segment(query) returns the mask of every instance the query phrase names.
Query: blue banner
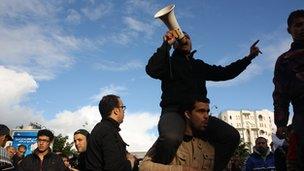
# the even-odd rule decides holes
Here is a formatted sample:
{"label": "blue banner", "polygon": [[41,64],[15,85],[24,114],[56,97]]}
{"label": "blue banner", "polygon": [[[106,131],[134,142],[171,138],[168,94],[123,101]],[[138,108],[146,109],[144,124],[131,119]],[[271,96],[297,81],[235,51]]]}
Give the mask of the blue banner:
{"label": "blue banner", "polygon": [[27,148],[25,155],[32,153],[32,152],[37,146],[36,141],[37,143],[37,134],[39,130],[13,130],[13,141],[12,146],[16,148],[17,149],[20,144],[25,145]]}

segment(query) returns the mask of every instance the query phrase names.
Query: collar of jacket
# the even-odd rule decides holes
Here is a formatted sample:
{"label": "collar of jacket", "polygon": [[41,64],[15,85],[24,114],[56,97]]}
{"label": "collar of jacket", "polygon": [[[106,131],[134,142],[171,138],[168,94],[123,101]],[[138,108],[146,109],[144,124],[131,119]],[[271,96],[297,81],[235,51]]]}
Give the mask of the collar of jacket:
{"label": "collar of jacket", "polygon": [[115,120],[109,117],[104,120],[107,121],[112,125],[119,131],[121,130],[119,127],[120,124]]}
{"label": "collar of jacket", "polygon": [[291,48],[290,50],[293,50],[304,49],[304,41],[294,41],[293,43],[292,41]]}
{"label": "collar of jacket", "polygon": [[[178,50],[174,50],[172,56],[172,57],[176,56],[174,57],[186,59],[185,55],[179,51]],[[194,50],[189,54],[189,59],[193,59],[194,54],[198,51]]]}
{"label": "collar of jacket", "polygon": [[[39,152],[37,147],[33,152],[33,155],[39,158],[38,154]],[[48,153],[43,157],[46,158],[51,154],[51,148],[46,149],[48,150]]]}
{"label": "collar of jacket", "polygon": [[193,136],[191,135],[184,135],[183,140],[184,142],[188,142],[192,140],[193,138]]}

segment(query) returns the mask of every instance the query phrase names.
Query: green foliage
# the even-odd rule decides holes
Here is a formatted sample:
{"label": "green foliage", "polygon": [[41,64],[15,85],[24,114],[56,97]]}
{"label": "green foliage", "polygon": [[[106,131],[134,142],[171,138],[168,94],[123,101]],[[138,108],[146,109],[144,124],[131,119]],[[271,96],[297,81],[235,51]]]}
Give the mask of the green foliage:
{"label": "green foliage", "polygon": [[249,151],[250,144],[248,143],[244,143],[242,140],[239,145],[234,154],[234,156],[238,156],[239,158],[241,163],[244,163],[246,159],[249,155],[250,153],[250,149]]}
{"label": "green foliage", "polygon": [[77,153],[76,150],[72,149],[72,148],[74,144],[73,142],[71,143],[67,142],[68,138],[68,136],[62,136],[62,134],[57,135],[59,136],[55,136],[53,146],[53,151],[55,152],[59,152],[68,156],[71,156],[76,154]]}

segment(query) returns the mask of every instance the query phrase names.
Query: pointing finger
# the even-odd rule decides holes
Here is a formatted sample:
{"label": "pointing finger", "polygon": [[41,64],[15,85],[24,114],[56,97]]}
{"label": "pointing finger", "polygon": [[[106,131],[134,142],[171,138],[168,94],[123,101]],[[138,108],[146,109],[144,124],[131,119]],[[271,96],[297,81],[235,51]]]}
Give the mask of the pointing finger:
{"label": "pointing finger", "polygon": [[253,43],[251,47],[255,47],[259,41],[258,39],[257,41]]}

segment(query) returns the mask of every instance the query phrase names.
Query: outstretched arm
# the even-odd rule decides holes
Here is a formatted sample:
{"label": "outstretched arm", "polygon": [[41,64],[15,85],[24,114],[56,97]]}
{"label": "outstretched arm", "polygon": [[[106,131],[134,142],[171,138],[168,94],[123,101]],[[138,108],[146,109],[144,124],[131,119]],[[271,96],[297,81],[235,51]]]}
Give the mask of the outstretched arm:
{"label": "outstretched arm", "polygon": [[242,59],[236,61],[226,66],[221,66],[211,65],[207,64],[202,61],[198,60],[201,70],[200,69],[201,75],[203,75],[204,76],[206,80],[217,81],[223,81],[235,78],[237,76],[241,73],[242,73],[255,57],[259,55],[261,52],[257,46],[256,46],[259,41],[260,40],[258,40],[251,45],[249,54]]}

